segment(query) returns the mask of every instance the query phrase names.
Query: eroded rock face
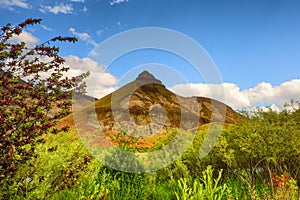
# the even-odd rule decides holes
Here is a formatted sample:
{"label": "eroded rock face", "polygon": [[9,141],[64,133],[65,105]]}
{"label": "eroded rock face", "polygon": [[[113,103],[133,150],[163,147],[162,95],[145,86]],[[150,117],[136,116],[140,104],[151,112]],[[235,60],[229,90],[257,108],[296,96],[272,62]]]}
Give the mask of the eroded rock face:
{"label": "eroded rock face", "polygon": [[[139,137],[145,137],[160,133],[164,133],[174,128],[179,128],[186,130],[197,129],[201,125],[213,122],[221,122],[232,123],[241,116],[229,107],[222,103],[208,98],[200,97],[181,97],[166,89],[164,85],[151,74],[145,70],[132,82],[126,85],[114,92],[97,101],[93,109],[95,109],[98,121],[103,131],[114,131],[112,132],[125,131],[131,135]],[[88,122],[82,121],[83,124]],[[80,111],[85,113],[85,110]]]}

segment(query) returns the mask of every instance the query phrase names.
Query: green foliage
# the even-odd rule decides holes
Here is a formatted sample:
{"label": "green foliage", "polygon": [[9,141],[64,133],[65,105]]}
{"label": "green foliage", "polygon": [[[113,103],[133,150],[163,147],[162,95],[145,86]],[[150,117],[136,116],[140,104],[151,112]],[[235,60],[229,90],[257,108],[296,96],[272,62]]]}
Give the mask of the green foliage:
{"label": "green foliage", "polygon": [[264,179],[269,183],[271,192],[275,194],[274,184],[272,178],[272,173],[281,174],[288,173],[292,177],[299,179],[300,170],[298,166],[300,162],[300,142],[299,109],[292,107],[295,111],[291,113],[291,107],[280,112],[275,112],[271,110],[264,112],[261,110],[246,114],[250,117],[224,131],[223,132],[216,146],[209,156],[212,161],[219,160],[219,162],[212,163],[215,169],[223,168],[228,170],[225,171],[226,174],[234,174],[247,185],[249,191],[253,197],[264,195],[265,192],[259,192],[256,188]]}
{"label": "green foliage", "polygon": [[35,152],[38,157],[34,157],[21,167],[17,174],[16,173],[14,184],[8,184],[1,190],[2,195],[10,196],[11,198],[19,196],[25,197],[31,199],[38,198],[43,199],[52,195],[61,190],[67,190],[79,184],[82,177],[84,177],[85,173],[89,169],[88,165],[91,160],[91,158],[86,150],[80,141],[79,137],[74,134],[74,132],[64,133],[62,132],[56,135],[50,135],[45,139],[47,143],[37,145]]}
{"label": "green foliage", "polygon": [[196,180],[193,183],[192,187],[189,187],[187,181],[188,181],[187,178],[182,178],[178,180],[177,181],[179,192],[175,191],[176,199],[179,200],[187,200],[189,199],[194,200],[192,199],[203,200],[204,198],[203,189],[203,185]]}
{"label": "green foliage", "polygon": [[176,199],[181,200],[187,200],[189,199],[194,200],[192,199],[199,200],[205,199],[214,200],[220,200],[227,196],[227,187],[225,183],[221,185],[220,180],[222,175],[222,171],[219,171],[218,177],[215,180],[213,177],[213,171],[211,166],[208,166],[205,171],[202,172],[202,178],[199,179],[203,182],[201,183],[196,179],[191,179],[193,180],[189,182],[187,178],[182,178],[178,180],[177,179],[178,184],[179,192],[175,192],[176,198]]}
{"label": "green foliage", "polygon": [[226,189],[226,184],[224,184],[221,186],[219,186],[220,180],[222,175],[222,171],[223,170],[219,171],[218,177],[215,179],[213,179],[213,171],[211,166],[208,166],[206,170],[202,173],[203,178],[201,179],[203,182],[205,187],[207,199],[220,199],[225,195]]}
{"label": "green foliage", "polygon": [[[55,37],[49,40],[44,43],[31,48],[27,46],[25,42],[16,42],[13,38],[19,36],[26,27],[32,25],[39,24],[42,19],[32,19],[30,18],[16,26],[13,26],[9,23],[1,28],[0,39],[0,189],[9,182],[12,184],[13,178],[21,165],[33,156],[34,149],[37,144],[44,141],[39,136],[50,132],[57,133],[58,129],[54,128],[59,119],[67,115],[70,111],[71,105],[72,90],[79,92],[84,92],[85,84],[80,83],[89,73],[82,74],[76,77],[68,78],[63,77],[63,73],[67,72],[70,69],[62,64],[66,61],[58,55],[60,49],[51,44],[55,42],[75,42],[78,40],[73,37]],[[68,130],[64,126],[61,130]],[[56,110],[52,110],[55,106]]]}
{"label": "green foliage", "polygon": [[[208,155],[200,160],[199,151],[206,135],[206,129],[204,128],[198,132],[190,148],[179,158],[175,162],[164,168],[151,173],[128,173],[119,171],[106,166],[91,158],[75,132],[61,133],[54,135],[46,135],[38,139],[46,140],[46,143],[37,145],[34,152],[36,156],[21,165],[21,169],[17,173],[13,182],[4,185],[0,191],[0,198],[23,199],[137,199],[156,199],[160,200],[177,199],[183,200],[194,199],[250,199],[299,199],[299,183],[300,143],[300,112],[298,108],[292,111],[286,110],[277,113],[272,111],[264,112],[260,110],[247,114],[249,118],[245,118],[237,124],[228,126],[222,133],[216,145]],[[105,158],[107,162],[117,165],[128,162],[129,168],[141,170],[143,166],[133,154],[129,156],[113,149],[110,154]],[[110,137],[123,151],[134,152],[138,151],[137,139],[124,133],[119,133]],[[176,131],[170,131],[161,143],[154,146],[154,150],[169,143],[176,135]],[[31,150],[31,144],[21,146],[26,151]],[[184,144],[184,139],[178,142]],[[179,151],[175,147],[174,152]]]}

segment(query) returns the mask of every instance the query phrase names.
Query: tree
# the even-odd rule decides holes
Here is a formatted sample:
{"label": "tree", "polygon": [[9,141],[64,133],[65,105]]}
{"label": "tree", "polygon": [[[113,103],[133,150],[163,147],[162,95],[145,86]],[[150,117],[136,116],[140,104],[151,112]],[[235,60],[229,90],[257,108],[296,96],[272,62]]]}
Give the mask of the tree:
{"label": "tree", "polygon": [[270,107],[268,111],[259,110],[248,113],[248,119],[245,119],[223,131],[218,143],[216,145],[213,152],[219,162],[217,164],[222,163],[226,163],[229,174],[230,173],[234,172],[249,188],[253,196],[255,192],[255,186],[263,179],[268,180],[273,193],[274,193],[274,177],[280,176],[287,173],[290,177],[299,179],[300,175],[299,162],[300,164],[300,131],[299,127],[300,111],[299,106],[296,107],[292,104],[286,106],[288,107],[279,112],[275,112]]}
{"label": "tree", "polygon": [[32,19],[30,18],[16,26],[13,26],[9,23],[1,28],[0,41],[0,186],[13,177],[21,164],[25,162],[34,155],[34,149],[37,143],[43,142],[41,135],[48,133],[56,133],[62,130],[67,132],[68,127],[56,128],[57,121],[69,113],[72,105],[72,92],[85,93],[85,84],[81,81],[89,75],[89,71],[75,77],[69,78],[63,75],[70,69],[63,65],[65,61],[62,57],[58,55],[60,49],[52,44],[58,42],[69,42],[74,43],[78,39],[74,37],[55,37],[43,43],[32,48],[26,46],[26,42],[16,42],[12,39],[21,34],[26,26],[39,24],[42,19]]}

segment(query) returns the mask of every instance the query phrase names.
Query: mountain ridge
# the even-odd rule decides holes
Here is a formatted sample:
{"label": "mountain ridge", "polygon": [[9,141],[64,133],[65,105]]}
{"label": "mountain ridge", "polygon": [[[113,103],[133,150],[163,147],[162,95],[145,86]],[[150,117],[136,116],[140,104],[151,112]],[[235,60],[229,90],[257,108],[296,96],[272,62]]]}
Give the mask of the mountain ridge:
{"label": "mountain ridge", "polygon": [[[130,134],[136,135],[142,132],[143,137],[149,137],[154,134],[161,133],[165,133],[172,129],[178,129],[182,128],[183,130],[198,129],[201,125],[208,124],[212,122],[231,124],[238,120],[241,116],[230,107],[219,101],[204,97],[183,97],[176,94],[167,89],[160,81],[147,71],[143,71],[135,80],[127,84],[115,91],[96,101],[83,110],[80,110],[79,119],[76,120],[76,124],[80,123],[79,127],[83,127],[90,131],[94,131],[99,130],[99,125],[103,132],[118,132],[126,130]],[[63,124],[75,126],[72,122],[72,115],[62,120]],[[89,120],[92,112],[96,114],[92,124]]]}

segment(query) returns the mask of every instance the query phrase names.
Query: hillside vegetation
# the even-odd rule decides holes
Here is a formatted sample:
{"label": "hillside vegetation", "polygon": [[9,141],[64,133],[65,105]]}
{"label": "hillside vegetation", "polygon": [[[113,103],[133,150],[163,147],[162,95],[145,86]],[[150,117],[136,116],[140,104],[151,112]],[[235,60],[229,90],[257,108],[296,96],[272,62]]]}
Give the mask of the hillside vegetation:
{"label": "hillside vegetation", "polygon": [[[47,143],[39,145],[36,149],[37,157],[33,158],[23,165],[15,179],[13,185],[7,185],[1,188],[1,198],[10,197],[10,199],[141,199],[280,199],[299,199],[300,157],[300,110],[295,108],[293,112],[286,110],[277,113],[270,110],[269,112],[258,111],[254,113],[243,113],[249,117],[236,124],[227,126],[223,131],[212,151],[204,159],[199,159],[199,150],[206,133],[206,127],[198,131],[192,146],[174,163],[160,170],[150,173],[127,173],[118,171],[104,165],[93,158],[82,144],[75,131],[55,135],[43,136]],[[130,151],[137,151],[139,147],[133,147]],[[120,145],[124,147],[128,141],[124,139],[125,143]],[[165,140],[161,145],[169,140]]]}

